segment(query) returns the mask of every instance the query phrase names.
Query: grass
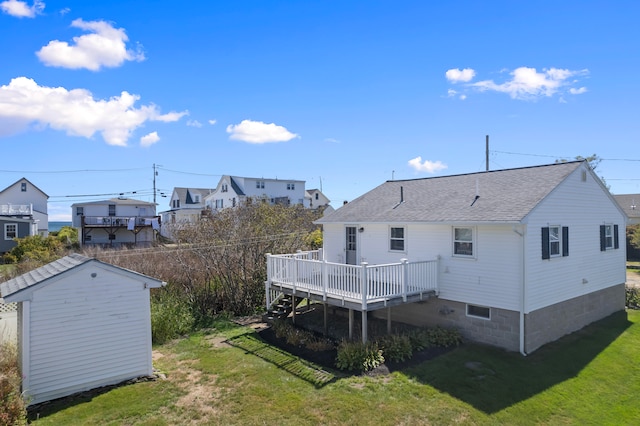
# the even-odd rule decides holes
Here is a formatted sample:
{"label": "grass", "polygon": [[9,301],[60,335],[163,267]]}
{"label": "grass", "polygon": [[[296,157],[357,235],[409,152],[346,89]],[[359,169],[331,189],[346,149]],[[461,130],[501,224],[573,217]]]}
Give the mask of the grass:
{"label": "grass", "polygon": [[41,406],[35,425],[81,424],[116,425],[226,424],[393,424],[609,424],[614,425],[634,424],[640,416],[640,354],[640,311],[631,311],[627,314],[614,315],[583,330],[544,347],[527,357],[488,347],[468,344],[410,369],[385,376],[349,376],[333,371],[326,371],[261,342],[252,329],[220,321],[214,329],[157,347],[155,364],[168,379],[123,386],[89,397]]}

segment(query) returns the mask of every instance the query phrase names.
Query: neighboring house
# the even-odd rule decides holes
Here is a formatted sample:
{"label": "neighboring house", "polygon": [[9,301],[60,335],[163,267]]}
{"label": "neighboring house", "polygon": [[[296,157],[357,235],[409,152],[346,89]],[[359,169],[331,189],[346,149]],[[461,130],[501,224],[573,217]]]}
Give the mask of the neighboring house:
{"label": "neighboring house", "polygon": [[141,274],[79,255],[73,254],[0,284],[0,294],[7,303],[18,302],[18,345],[23,394],[29,404],[35,404],[87,390],[118,383],[136,377],[153,375],[150,309],[150,289],[165,285],[161,281]]}
{"label": "neighboring house", "polygon": [[205,208],[204,198],[215,190],[214,189],[204,188],[195,188],[175,187],[170,200],[170,209],[160,213],[163,224],[168,226],[162,226],[162,235],[170,238],[170,224],[196,223],[202,217],[202,213]]}
{"label": "neighboring house", "polygon": [[629,219],[628,225],[635,225],[640,224],[640,194],[622,194],[620,195],[614,195],[615,199],[627,215]]}
{"label": "neighboring house", "polygon": [[124,198],[111,198],[113,199],[82,203],[76,203],[72,205],[72,226],[78,230],[78,238],[81,245],[100,245],[113,247],[128,246],[151,246],[156,240],[156,232],[160,232],[161,219],[156,214],[156,204],[139,200]]}
{"label": "neighboring house", "polygon": [[47,205],[48,195],[42,191],[25,178],[21,179],[0,191],[0,244],[0,253],[8,251],[17,244],[12,239],[33,235],[41,235],[45,237],[48,235],[48,214]]}
{"label": "neighboring house", "polygon": [[316,189],[310,189],[306,191],[305,196],[306,200],[308,200],[305,204],[309,206],[309,208],[315,208],[315,209],[328,206],[330,201],[320,190]]}
{"label": "neighboring house", "polygon": [[[640,194],[622,194],[620,195],[614,195],[614,197],[620,206],[628,216],[628,225],[640,225]],[[640,248],[633,247],[627,239],[627,260],[640,260]]]}
{"label": "neighboring house", "polygon": [[530,167],[430,178],[386,182],[317,221],[323,225],[323,251],[317,260],[311,260],[312,254],[268,255],[267,299],[274,290],[311,298],[362,312],[363,340],[366,336],[367,311],[410,324],[455,327],[468,339],[526,353],[624,308],[626,279],[624,233],[627,216],[585,161]]}
{"label": "neighboring house", "polygon": [[250,199],[265,202],[272,204],[291,205],[299,204],[308,207],[305,201],[305,181],[295,180],[287,180],[241,177],[225,175],[224,174],[213,192],[205,197],[205,206],[213,211],[233,207],[243,203]]}

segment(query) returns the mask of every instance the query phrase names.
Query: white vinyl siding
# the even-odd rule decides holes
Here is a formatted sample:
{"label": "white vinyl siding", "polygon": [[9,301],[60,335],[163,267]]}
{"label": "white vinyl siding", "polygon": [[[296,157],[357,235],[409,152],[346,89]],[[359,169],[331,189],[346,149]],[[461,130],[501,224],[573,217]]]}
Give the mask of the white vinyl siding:
{"label": "white vinyl siding", "polygon": [[25,379],[25,391],[34,398],[29,402],[35,403],[104,385],[117,383],[130,378],[151,374],[151,351],[149,291],[142,281],[95,266],[81,266],[63,279],[57,277],[34,292],[30,303],[29,334],[30,341],[29,356],[29,375]]}
{"label": "white vinyl siding", "polygon": [[[599,225],[603,223],[625,223],[622,214],[600,185],[589,173],[585,182],[581,177],[582,169],[578,169],[558,187],[533,210],[528,217],[526,241],[527,260],[526,269],[527,275],[525,312],[530,312],[563,301],[625,282],[625,267],[626,251],[622,249],[604,253],[600,251],[600,238]],[[556,261],[543,260],[540,254],[541,246],[542,228],[561,224],[569,229],[570,254]]]}

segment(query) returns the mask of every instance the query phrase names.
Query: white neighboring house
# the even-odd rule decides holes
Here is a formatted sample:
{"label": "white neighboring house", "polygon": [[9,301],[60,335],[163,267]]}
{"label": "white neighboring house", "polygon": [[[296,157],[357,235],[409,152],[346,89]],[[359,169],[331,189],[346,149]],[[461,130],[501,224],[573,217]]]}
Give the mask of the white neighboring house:
{"label": "white neighboring house", "polygon": [[[15,244],[9,236],[14,234],[18,237],[22,237],[30,235],[40,235],[44,237],[48,236],[48,209],[47,205],[48,195],[41,190],[25,178],[22,178],[0,191],[0,221],[2,221],[2,229],[0,229],[2,240],[6,240],[5,244],[0,243],[0,252],[9,251],[5,249]],[[19,225],[14,226],[10,225],[10,235],[7,235],[6,230],[7,218],[21,219]]]}
{"label": "white neighboring house", "polygon": [[365,340],[367,312],[418,325],[457,327],[466,338],[525,354],[597,320],[625,309],[626,252],[624,242],[627,216],[585,161],[439,177],[386,182],[318,220],[323,226],[323,251],[316,261],[311,254],[268,255],[267,299],[275,291],[307,297],[362,312],[363,336]]}
{"label": "white neighboring house", "polygon": [[205,208],[204,198],[215,190],[208,188],[197,188],[175,187],[170,200],[170,209],[160,213],[163,225],[162,230],[162,235],[171,238],[171,233],[170,228],[174,225],[178,225],[186,223],[196,223],[202,217],[202,213]]}
{"label": "white neighboring house", "polygon": [[19,360],[22,376],[22,391],[29,404],[35,404],[91,389],[118,383],[136,377],[153,375],[150,306],[150,289],[164,285],[163,281],[77,254],[73,254],[0,284],[0,295],[9,303],[18,302],[18,338]]}
{"label": "white neighboring house", "polygon": [[124,198],[114,198],[105,200],[72,204],[72,226],[78,230],[78,239],[81,245],[98,245],[114,247],[129,246],[151,246],[156,240],[156,232],[160,232],[161,222],[160,217],[156,215],[156,204],[139,200]]}
{"label": "white neighboring house", "polygon": [[291,205],[302,205],[309,208],[308,200],[305,200],[305,181],[256,178],[223,175],[213,193],[205,196],[205,204],[208,209],[214,211],[232,207],[243,203],[248,199],[258,200],[272,204]]}
{"label": "white neighboring house", "polygon": [[306,200],[309,200],[304,204],[311,208],[315,209],[329,206],[330,200],[318,189],[307,189],[305,195]]}

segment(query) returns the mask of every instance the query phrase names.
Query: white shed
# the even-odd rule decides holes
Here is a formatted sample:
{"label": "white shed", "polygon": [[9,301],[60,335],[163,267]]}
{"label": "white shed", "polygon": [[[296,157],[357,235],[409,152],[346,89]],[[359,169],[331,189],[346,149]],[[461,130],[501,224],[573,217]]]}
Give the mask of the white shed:
{"label": "white shed", "polygon": [[8,281],[0,284],[0,293],[6,302],[18,302],[18,346],[23,379],[22,387],[29,404],[35,404],[91,389],[118,383],[133,378],[152,374],[152,351],[149,289],[165,285],[162,281],[122,268],[76,254],[72,254]]}

